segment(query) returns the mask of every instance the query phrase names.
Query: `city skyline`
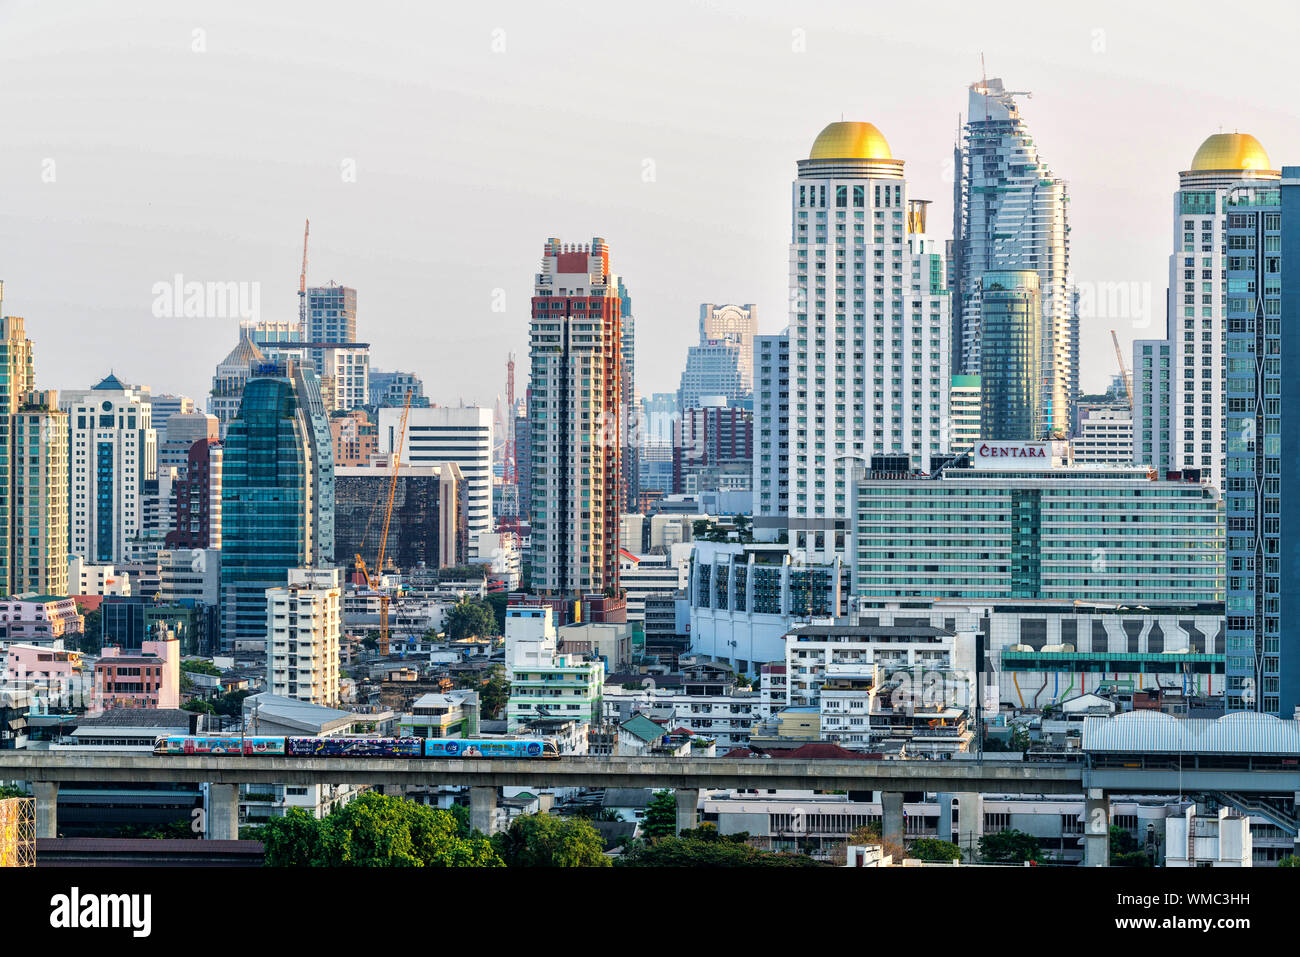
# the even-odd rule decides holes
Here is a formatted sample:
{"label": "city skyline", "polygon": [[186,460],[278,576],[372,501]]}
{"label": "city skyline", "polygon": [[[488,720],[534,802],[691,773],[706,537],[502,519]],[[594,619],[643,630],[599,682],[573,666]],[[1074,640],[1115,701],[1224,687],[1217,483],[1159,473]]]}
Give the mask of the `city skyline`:
{"label": "city skyline", "polygon": [[[88,16],[58,28],[29,9],[7,12],[3,48],[46,96],[17,99],[13,83],[1,94],[13,136],[0,167],[17,184],[3,244],[8,311],[23,318],[43,357],[38,387],[83,390],[109,372],[162,391],[203,397],[213,364],[236,344],[239,317],[178,319],[154,315],[155,285],[174,281],[258,283],[260,319],[294,319],[301,219],[316,219],[307,278],[313,286],[334,280],[358,290],[358,314],[377,369],[412,371],[426,379],[432,402],[490,405],[503,390],[506,354],[527,346],[529,286],[538,235],[606,236],[635,289],[639,319],[638,385],[642,395],[673,389],[702,302],[754,302],[761,310],[759,334],[779,333],[787,321],[786,186],[816,132],[839,117],[875,124],[887,137],[917,196],[933,200],[932,223],[951,222],[952,145],[969,84],[985,73],[1035,95],[1020,107],[1055,173],[1070,184],[1072,278],[1106,297],[1119,291],[1150,308],[1144,323],[1084,315],[1081,333],[1082,388],[1098,392],[1116,370],[1108,334],[1149,339],[1161,327],[1167,278],[1167,200],[1198,144],[1217,129],[1251,131],[1279,162],[1300,152],[1293,110],[1217,92],[1244,75],[1246,88],[1277,86],[1281,65],[1229,55],[1194,72],[1175,68],[1191,18],[1149,29],[1157,14],[1116,8],[998,33],[929,24],[923,41],[900,13],[895,36],[872,35],[865,13],[766,6],[752,13],[714,4],[684,32],[653,23],[616,54],[597,48],[582,69],[558,68],[538,51],[584,45],[586,27],[560,29],[524,7],[438,20],[434,56],[414,57],[393,27],[420,31],[420,12],[398,20],[381,9],[372,41],[334,68],[345,32],[335,10],[320,8],[285,66],[274,65],[281,25],[237,6],[214,17],[164,16],[134,29],[130,71],[122,68],[122,25]],[[594,152],[548,141],[539,90],[549,90],[576,126],[605,125],[609,145]],[[628,77],[584,98],[573,95],[616,62]],[[656,50],[674,53],[680,76],[663,76]],[[98,67],[106,71],[88,96],[84,81]]]}

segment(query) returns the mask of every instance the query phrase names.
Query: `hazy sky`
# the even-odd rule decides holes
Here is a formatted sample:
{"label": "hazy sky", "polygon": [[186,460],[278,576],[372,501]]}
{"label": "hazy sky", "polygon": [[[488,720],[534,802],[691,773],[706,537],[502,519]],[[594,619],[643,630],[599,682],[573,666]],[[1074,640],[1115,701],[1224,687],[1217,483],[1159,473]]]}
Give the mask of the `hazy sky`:
{"label": "hazy sky", "polygon": [[914,197],[933,198],[931,233],[947,239],[951,220],[951,151],[958,119],[984,53],[988,74],[1034,94],[1021,107],[1047,163],[1070,183],[1073,275],[1082,283],[1136,283],[1152,297],[1152,327],[1097,316],[1083,321],[1083,386],[1102,387],[1116,370],[1109,328],[1126,340],[1162,333],[1173,189],[1203,137],[1221,129],[1254,132],[1277,165],[1300,164],[1300,98],[1292,59],[1274,51],[1293,46],[1300,20],[1294,4],[1254,4],[1249,21],[1221,3],[1094,3],[1074,9],[959,3],[623,3],[137,2],[40,4],[2,0],[0,13],[0,263],[5,313],[27,317],[41,388],[85,388],[113,367],[123,379],[205,398],[215,364],[237,341],[237,318],[156,317],[153,286],[180,274],[188,282],[259,282],[261,318],[296,318],[303,218],[312,218],[309,283],[333,280],[358,288],[360,339],[372,343],[372,367],[418,372],[433,402],[489,402],[504,389],[506,352],[518,353],[517,391],[526,384],[528,304],[545,237],[606,238],[633,298],[638,334],[638,386],[643,394],[675,389],[702,302],[757,302],[762,332],[785,328],[790,180],[819,130],[840,117],[875,122],[904,161]]}

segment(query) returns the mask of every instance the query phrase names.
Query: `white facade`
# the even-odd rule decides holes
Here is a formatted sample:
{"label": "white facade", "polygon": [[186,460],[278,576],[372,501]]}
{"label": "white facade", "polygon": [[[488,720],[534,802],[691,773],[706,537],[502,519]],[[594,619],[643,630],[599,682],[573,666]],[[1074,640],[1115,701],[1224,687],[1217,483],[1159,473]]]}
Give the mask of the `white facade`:
{"label": "white facade", "polygon": [[267,590],[268,692],[329,707],[339,704],[339,642],[341,615],[341,573],[339,569],[302,568],[288,570],[288,585]]}
{"label": "white facade", "polygon": [[649,595],[675,595],[686,588],[688,575],[690,546],[674,546],[671,554],[638,555],[627,551],[620,552],[620,583],[626,593],[628,621],[643,621],[645,617],[645,602]]}
{"label": "white facade", "polygon": [[[402,454],[403,465],[439,465],[448,461],[458,466],[468,487],[468,528],[471,545],[479,532],[492,532],[492,488],[493,412],[490,408],[470,407],[410,408]],[[380,452],[392,453],[396,450],[402,410],[395,408],[380,408],[378,446]]]}
{"label": "white facade", "polygon": [[925,202],[911,199],[901,160],[894,159],[885,138],[869,123],[833,123],[819,134],[792,187],[792,233],[789,257],[790,290],[788,455],[789,541],[819,561],[843,555],[849,530],[849,488],[853,470],[878,452],[908,455],[917,467],[928,467],[930,457],[948,450],[950,313],[942,245],[925,234]]}
{"label": "white facade", "polygon": [[981,378],[977,375],[953,375],[951,381],[949,450],[957,454],[972,449],[981,437]]}
{"label": "white facade", "polygon": [[1133,416],[1129,410],[1115,407],[1097,407],[1080,410],[1079,433],[1072,441],[1075,465],[1115,464],[1126,465],[1134,462],[1133,437]]}
{"label": "white facade", "polygon": [[716,305],[709,302],[700,306],[699,338],[701,342],[709,340],[729,340],[737,342],[741,346],[740,359],[741,385],[745,392],[752,392],[754,385],[753,365],[754,339],[757,333],[757,307],[753,304],[738,305],[734,304]]}
{"label": "white facade", "polygon": [[156,477],[156,436],[151,424],[151,407],[147,397],[110,376],[89,392],[68,393],[66,409],[69,413],[70,446],[69,553],[92,561],[109,563],[125,561],[128,542],[142,535],[144,522],[143,497],[145,481]]}
{"label": "white facade", "polygon": [[1196,867],[1253,867],[1253,854],[1251,819],[1227,807],[1220,808],[1216,816],[1198,815],[1196,806],[1187,808],[1181,817],[1171,816],[1166,820],[1166,843],[1165,866],[1181,868]]}
{"label": "white facade", "polygon": [[158,558],[160,581],[160,600],[164,603],[174,603],[187,600],[194,600],[214,607],[220,604],[220,549],[174,549],[158,551]]}
{"label": "white facade", "polygon": [[85,596],[130,596],[132,592],[131,578],[128,573],[117,571],[113,564],[92,564],[75,555],[69,558],[68,588],[69,594]]}
{"label": "white facade", "polygon": [[521,567],[522,551],[519,538],[516,534],[507,532],[503,533],[483,532],[478,534],[473,546],[470,560],[472,564],[488,564],[491,574],[505,577],[507,588],[513,591],[519,587],[521,579]]}

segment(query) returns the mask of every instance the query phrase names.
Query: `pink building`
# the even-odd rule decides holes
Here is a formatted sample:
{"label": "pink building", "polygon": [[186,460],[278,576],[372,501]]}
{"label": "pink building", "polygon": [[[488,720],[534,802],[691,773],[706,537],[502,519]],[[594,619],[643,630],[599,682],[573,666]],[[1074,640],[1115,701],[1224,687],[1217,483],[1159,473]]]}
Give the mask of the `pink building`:
{"label": "pink building", "polygon": [[14,598],[0,600],[0,641],[9,640],[24,642],[49,642],[57,638],[81,633],[84,623],[74,600],[68,597],[48,596],[34,596],[22,599]]}
{"label": "pink building", "polygon": [[175,709],[179,707],[180,687],[180,649],[178,639],[143,641],[141,654],[123,655],[116,646],[104,646],[100,660],[95,663],[92,710],[96,712],[114,708]]}
{"label": "pink building", "polygon": [[58,650],[47,647],[15,643],[8,646],[4,679],[6,684],[12,687],[29,690],[51,703],[65,705],[75,700],[75,690],[80,687],[81,667],[81,656],[79,652]]}

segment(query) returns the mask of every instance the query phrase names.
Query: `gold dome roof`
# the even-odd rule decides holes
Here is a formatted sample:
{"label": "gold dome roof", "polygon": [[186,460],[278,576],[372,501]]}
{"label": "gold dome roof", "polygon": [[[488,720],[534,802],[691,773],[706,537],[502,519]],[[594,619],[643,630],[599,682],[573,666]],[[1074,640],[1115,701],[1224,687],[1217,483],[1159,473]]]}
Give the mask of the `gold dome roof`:
{"label": "gold dome roof", "polygon": [[1268,155],[1257,139],[1250,134],[1232,133],[1217,133],[1208,137],[1197,150],[1190,167],[1191,171],[1230,170],[1272,170]]}
{"label": "gold dome roof", "polygon": [[813,160],[856,159],[893,159],[889,144],[883,135],[873,124],[864,122],[843,121],[830,123],[817,137],[808,156]]}

